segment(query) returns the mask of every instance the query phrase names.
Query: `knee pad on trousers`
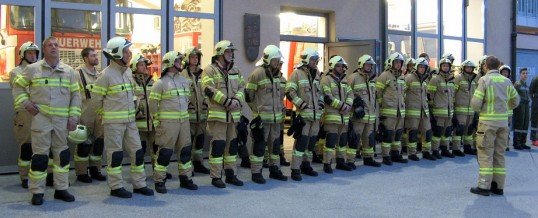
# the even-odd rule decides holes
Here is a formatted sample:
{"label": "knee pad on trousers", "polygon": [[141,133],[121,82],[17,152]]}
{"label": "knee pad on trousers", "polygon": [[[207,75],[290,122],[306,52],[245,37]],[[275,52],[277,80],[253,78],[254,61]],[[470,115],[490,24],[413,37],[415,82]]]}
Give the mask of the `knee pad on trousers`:
{"label": "knee pad on trousers", "polygon": [[111,164],[111,166],[112,168],[121,166],[123,159],[123,151],[116,151],[112,153]]}
{"label": "knee pad on trousers", "polygon": [[211,155],[213,157],[219,157],[223,156],[225,148],[226,142],[223,140],[215,140],[212,142]]}
{"label": "knee pad on trousers", "polygon": [[441,137],[443,134],[443,127],[439,126],[434,126],[433,129],[433,136],[437,137]]}
{"label": "knee pad on trousers", "polygon": [[318,134],[318,138],[320,139],[324,139],[326,138],[328,133],[324,130],[324,126],[321,126],[321,127]]}
{"label": "knee pad on trousers", "polygon": [[90,153],[91,149],[91,145],[89,144],[81,143],[76,145],[77,147],[77,155],[80,157],[88,157]]}
{"label": "knee pad on trousers", "polygon": [[300,135],[296,140],[295,149],[296,150],[300,152],[304,152],[306,150],[308,141],[308,136],[304,135]]}
{"label": "knee pad on trousers", "polygon": [[199,134],[201,135],[196,136],[196,140],[195,147],[196,150],[203,149],[204,144],[205,140],[205,135],[203,134]]}
{"label": "knee pad on trousers", "polygon": [[180,152],[180,159],[181,163],[186,163],[190,161],[191,160],[192,150],[192,146],[190,145],[188,146],[183,147],[181,151]]}
{"label": "knee pad on trousers", "polygon": [[[232,156],[237,154],[238,152],[238,140],[237,138],[233,138],[230,142],[229,150],[229,154],[232,155]],[[243,146],[245,150],[247,150],[246,146],[247,145]]]}
{"label": "knee pad on trousers", "polygon": [[93,150],[93,154],[96,156],[101,156],[103,154],[104,146],[104,140],[103,138],[99,138],[95,140]]}
{"label": "knee pad on trousers", "polygon": [[376,144],[375,133],[373,132],[369,134],[368,139],[369,147],[371,148],[375,147]]}
{"label": "knee pad on trousers", "polygon": [[32,159],[32,148],[30,143],[25,143],[21,145],[20,158],[20,159],[24,161],[28,161]]}
{"label": "knee pad on trousers", "polygon": [[335,148],[338,138],[338,135],[335,133],[328,133],[326,137],[326,140],[325,147],[330,148]]}
{"label": "knee pad on trousers", "polygon": [[385,130],[385,132],[383,134],[383,142],[388,143],[392,143],[394,135],[394,131],[392,130]]}
{"label": "knee pad on trousers", "polygon": [[395,138],[397,141],[401,140],[401,138],[403,134],[404,130],[402,129],[397,129],[395,132]]}
{"label": "knee pad on trousers", "polygon": [[446,137],[450,137],[452,134],[453,128],[454,127],[450,126],[446,128],[445,131],[444,136]]}
{"label": "knee pad on trousers", "polygon": [[456,128],[455,135],[459,136],[463,136],[465,126],[463,125],[458,125]]}
{"label": "knee pad on trousers", "polygon": [[281,152],[280,147],[281,145],[280,140],[282,139],[278,138],[274,140],[273,145],[273,150],[272,154],[279,155]]}
{"label": "knee pad on trousers", "polygon": [[[354,148],[354,149],[358,148],[359,144],[359,141],[362,139],[359,137],[358,136],[357,140],[347,140],[348,142],[348,147],[350,148]],[[345,137],[348,138],[350,137]]]}
{"label": "knee pad on trousers", "polygon": [[308,142],[308,150],[310,151],[314,151],[315,148],[317,143],[317,138],[319,137],[315,136],[311,136]]}
{"label": "knee pad on trousers", "polygon": [[426,141],[429,142],[432,140],[433,133],[431,129],[430,129],[426,131]]}
{"label": "knee pad on trousers", "polygon": [[252,146],[252,151],[253,155],[258,156],[263,156],[265,151],[265,147],[266,143],[264,141],[260,141],[258,142],[254,142]]}
{"label": "knee pad on trousers", "polygon": [[162,166],[168,166],[172,155],[173,153],[173,149],[161,148],[158,153],[157,164],[161,165]]}
{"label": "knee pad on trousers", "polygon": [[408,136],[409,142],[417,142],[418,140],[418,131],[419,130],[413,129],[408,132]]}
{"label": "knee pad on trousers", "polygon": [[146,152],[147,146],[147,142],[145,141],[141,141],[141,148],[143,155],[144,156]]}
{"label": "knee pad on trousers", "polygon": [[348,137],[347,133],[343,134],[340,135],[339,144],[340,147],[344,147],[347,146],[348,142]]}
{"label": "knee pad on trousers", "polygon": [[66,150],[61,151],[59,155],[60,161],[60,165],[61,167],[65,167],[65,166],[69,165],[70,161],[70,153],[69,149],[64,149]]}
{"label": "knee pad on trousers", "polygon": [[45,172],[48,166],[48,159],[49,159],[47,155],[36,154],[32,156],[31,160],[31,170],[34,171]]}
{"label": "knee pad on trousers", "polygon": [[136,166],[142,165],[144,162],[144,152],[141,147],[141,149],[137,150],[135,154],[136,157],[135,162]]}

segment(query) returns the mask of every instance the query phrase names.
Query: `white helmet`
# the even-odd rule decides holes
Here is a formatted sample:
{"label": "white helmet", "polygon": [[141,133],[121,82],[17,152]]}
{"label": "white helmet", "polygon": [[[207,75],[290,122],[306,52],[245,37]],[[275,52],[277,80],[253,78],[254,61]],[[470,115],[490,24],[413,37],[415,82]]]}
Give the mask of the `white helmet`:
{"label": "white helmet", "polygon": [[370,64],[374,65],[376,64],[372,57],[369,55],[365,55],[367,54],[363,55],[358,59],[358,67],[359,69],[363,69],[365,63],[366,64]]}
{"label": "white helmet", "polygon": [[80,144],[86,142],[88,139],[89,133],[86,126],[78,124],[75,130],[69,132],[68,137],[68,141],[73,144]]}
{"label": "white helmet", "polygon": [[404,58],[400,53],[396,52],[392,54],[391,54],[388,59],[388,67],[390,70],[393,66],[393,62],[397,60],[401,61],[403,65],[404,61]]}
{"label": "white helmet", "polygon": [[185,59],[184,62],[186,67],[187,66],[189,65],[189,56],[192,54],[194,54],[198,56],[198,65],[202,64],[201,63],[201,60],[202,54],[201,50],[195,47],[191,47],[187,49],[184,55]]}
{"label": "white helmet", "polygon": [[441,69],[442,64],[449,64],[449,69],[450,67],[449,71],[449,73],[452,66],[452,62],[447,58],[444,58],[440,60],[439,63],[439,72],[443,71]]}
{"label": "white helmet", "polygon": [[108,59],[118,59],[118,60],[123,58],[123,49],[131,46],[132,44],[130,41],[123,37],[117,37],[113,38],[108,41],[107,46],[103,51],[103,52]]}
{"label": "white helmet", "polygon": [[502,70],[508,70],[508,73],[510,76],[512,71],[510,66],[506,65],[502,65],[499,69],[499,72],[502,72]]}
{"label": "white helmet", "polygon": [[235,50],[237,49],[234,46],[230,41],[226,40],[221,40],[223,41],[219,41],[215,46],[214,52],[213,56],[223,55],[225,51],[226,50],[228,49]]}
{"label": "white helmet", "polygon": [[38,58],[40,50],[38,46],[32,42],[30,41],[27,42],[22,44],[19,51],[19,56],[22,62],[23,58],[24,60],[25,52],[28,51],[32,50],[36,51],[36,55]]}
{"label": "white helmet", "polygon": [[485,55],[481,57],[478,62],[478,67],[482,67],[483,64],[485,64],[485,62],[488,57],[488,55]]}
{"label": "white helmet", "polygon": [[464,68],[468,66],[473,68],[473,72],[476,67],[477,67],[475,63],[472,61],[468,59],[469,60],[465,60],[463,63],[462,61],[461,67],[461,71],[464,72],[465,72]]}
{"label": "white helmet", "polygon": [[446,53],[442,55],[441,59],[445,59],[445,58],[449,60],[450,60],[451,64],[453,63],[455,59],[452,53]]}
{"label": "white helmet", "polygon": [[308,64],[310,59],[312,58],[317,59],[319,59],[319,53],[315,50],[311,48],[307,48],[302,52],[300,57],[303,64]]}
{"label": "white helmet", "polygon": [[329,64],[329,70],[334,70],[334,67],[338,64],[344,65],[342,66],[345,70],[347,68],[347,64],[343,58],[343,57],[336,55],[331,58],[330,57]]}
{"label": "white helmet", "polygon": [[424,65],[426,68],[426,70],[429,66],[428,62],[425,58],[421,57],[417,59],[416,59],[414,67],[415,72],[416,71],[418,71],[418,66],[420,65]]}
{"label": "white helmet", "polygon": [[130,65],[132,72],[135,72],[137,67],[137,64],[140,62],[145,62],[146,64],[146,66],[150,66],[152,64],[151,60],[148,59],[143,56],[143,55],[139,53],[135,55],[134,55],[130,62]]}
{"label": "white helmet", "polygon": [[[162,71],[165,72],[168,68],[173,67],[176,59],[180,59],[181,62],[184,58],[184,57],[180,52],[174,51],[170,51],[165,54],[162,59]],[[179,68],[178,70],[180,70]]]}
{"label": "white helmet", "polygon": [[280,60],[282,57],[282,55],[279,48],[277,46],[273,45],[270,45],[266,46],[263,52],[263,62],[265,65],[269,65],[272,59],[278,58],[280,62]]}
{"label": "white helmet", "polygon": [[416,60],[412,58],[408,58],[405,62],[406,63],[404,64],[407,68],[407,65],[411,64],[415,65],[416,64]]}

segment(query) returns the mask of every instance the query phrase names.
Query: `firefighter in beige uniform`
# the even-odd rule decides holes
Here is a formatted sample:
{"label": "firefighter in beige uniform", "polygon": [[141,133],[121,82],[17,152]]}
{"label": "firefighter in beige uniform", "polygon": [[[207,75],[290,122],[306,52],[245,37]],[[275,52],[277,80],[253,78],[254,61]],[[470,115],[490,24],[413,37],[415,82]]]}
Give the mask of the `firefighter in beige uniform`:
{"label": "firefighter in beige uniform", "polygon": [[429,69],[427,60],[423,58],[418,58],[416,61],[415,66],[413,71],[408,73],[405,77],[406,85],[406,108],[405,127],[408,133],[409,138],[408,149],[408,159],[415,161],[419,160],[416,154],[417,152],[417,145],[419,137],[419,130],[423,139],[422,148],[423,158],[431,160],[436,160],[436,158],[432,155],[431,150],[432,130],[431,130],[430,116],[432,116],[429,112],[427,93],[428,75],[427,73]]}
{"label": "firefighter in beige uniform", "polygon": [[26,67],[23,73],[17,78],[13,91],[14,99],[29,112],[33,115],[31,131],[33,153],[29,175],[29,190],[33,194],[32,205],[41,205],[43,201],[44,190],[49,151],[52,150],[54,162],[54,182],[55,192],[54,197],[70,203],[75,200],[74,196],[67,192],[70,154],[67,142],[68,131],[75,130],[81,113],[80,106],[81,102],[78,82],[74,69],[59,61],[59,46],[55,37],[50,37],[44,40],[43,46],[44,59]]}
{"label": "firefighter in beige uniform", "polygon": [[472,108],[479,113],[479,122],[477,132],[478,161],[479,167],[478,186],[471,188],[471,192],[476,194],[488,196],[491,192],[498,195],[503,195],[506,172],[504,155],[506,146],[508,146],[508,137],[509,133],[508,120],[508,111],[514,109],[519,104],[520,98],[510,80],[499,74],[498,70],[500,63],[498,59],[494,56],[490,56],[485,60],[484,72],[488,72],[478,81],[478,86],[471,101]]}
{"label": "firefighter in beige uniform", "polygon": [[201,75],[203,71],[200,67],[202,52],[198,49],[194,47],[190,47],[185,53],[184,68],[181,74],[190,81],[191,87],[191,93],[188,111],[189,111],[190,128],[192,145],[192,160],[194,172],[209,174],[210,170],[203,165],[203,150],[209,135],[206,131],[207,119],[207,99],[201,87],[202,80],[201,79]]}
{"label": "firefighter in beige uniform", "polygon": [[402,55],[398,53],[394,53],[388,57],[388,69],[381,74],[376,80],[376,96],[380,107],[381,131],[383,135],[382,151],[383,159],[383,163],[387,165],[392,165],[392,162],[407,163],[400,153],[401,145],[401,139],[404,129],[405,107],[405,82],[401,69],[404,59]]}
{"label": "firefighter in beige uniform", "polygon": [[155,182],[155,190],[160,193],[167,193],[165,183],[167,168],[170,162],[171,157],[175,148],[178,164],[180,187],[195,190],[199,189],[193,182],[191,178],[192,174],[192,152],[188,108],[191,84],[187,78],[179,74],[181,71],[183,55],[176,51],[170,51],[163,56],[162,67],[163,71],[159,80],[157,80],[151,91],[150,101],[149,103],[150,113],[158,124],[156,131],[156,143],[158,147],[157,155],[153,178]]}
{"label": "firefighter in beige uniform", "polygon": [[253,112],[253,119],[251,123],[251,133],[253,141],[250,157],[252,177],[252,181],[260,184],[264,184],[265,180],[262,175],[262,168],[266,144],[268,148],[270,178],[286,181],[287,177],[283,175],[279,167],[280,163],[281,143],[280,135],[281,131],[282,113],[282,109],[283,105],[281,92],[285,92],[280,88],[280,60],[282,56],[279,48],[273,45],[269,45],[264,49],[263,58],[263,64],[255,68],[249,77],[245,92],[245,100],[251,108]]}
{"label": "firefighter in beige uniform", "polygon": [[[374,160],[374,148],[376,145],[374,129],[376,114],[376,97],[375,76],[374,67],[376,63],[370,55],[363,55],[358,60],[358,68],[352,74],[348,75],[348,82],[354,93],[354,101],[362,101],[362,105],[354,104],[354,114],[351,119],[353,127],[353,129],[357,135],[361,145],[363,164],[366,166],[380,167],[382,165]],[[347,148],[347,162],[353,165],[355,156],[356,156],[359,142],[355,143],[351,142],[347,145],[352,146]],[[358,118],[356,111],[361,105],[365,115],[361,118]]]}
{"label": "firefighter in beige uniform", "polygon": [[[474,115],[474,111],[471,107],[471,99],[477,86],[477,75],[473,72],[476,67],[475,63],[470,60],[465,60],[461,65],[461,72],[455,76],[454,82],[455,102],[455,109],[456,125],[453,138],[453,154],[457,156],[464,156],[465,153],[471,154],[473,153],[472,149],[473,139],[473,133],[471,128],[469,128],[473,121]],[[466,153],[461,152],[461,145],[463,141],[463,150]]]}
{"label": "firefighter in beige uniform", "polygon": [[[15,138],[19,147],[18,166],[19,175],[21,180],[21,186],[24,188],[28,188],[28,175],[30,167],[30,163],[32,156],[31,134],[29,134],[31,125],[32,115],[24,108],[19,105],[21,99],[17,99],[14,103],[15,116],[14,117],[14,130]],[[19,51],[20,64],[10,72],[10,84],[11,88],[17,85],[15,82],[18,77],[23,72],[27,65],[31,64],[36,62],[39,55],[39,47],[32,42],[28,41],[22,45]]]}
{"label": "firefighter in beige uniform", "polygon": [[95,81],[99,75],[99,72],[95,68],[99,63],[98,57],[96,51],[92,48],[86,48],[82,50],[81,54],[84,64],[77,71],[77,77],[81,89],[82,109],[82,115],[80,119],[80,123],[86,126],[90,134],[89,140],[85,142],[76,145],[74,155],[75,169],[78,181],[85,183],[91,183],[93,179],[104,181],[106,180],[106,176],[102,175],[100,171],[102,164],[102,156],[104,148],[104,136],[101,116],[92,116],[93,113],[88,113],[85,111],[89,108],[89,104],[91,100],[91,90]]}
{"label": "firefighter in beige uniform", "polygon": [[[453,76],[450,71],[451,67],[451,63],[449,59],[441,59],[439,63],[439,72],[428,82],[428,92],[431,103],[430,108],[432,109],[433,115],[432,130],[433,128],[432,146],[433,154],[437,159],[441,159],[443,155],[444,157],[454,158],[454,154],[450,153],[448,146],[452,133],[452,118],[454,114],[454,85]],[[439,153],[439,149],[441,149],[441,153]]]}
{"label": "firefighter in beige uniform", "polygon": [[135,83],[133,79],[132,72],[128,65],[132,55],[130,50],[131,42],[122,37],[114,37],[108,41],[107,48],[102,51],[110,61],[110,65],[103,70],[100,77],[96,81],[92,90],[92,101],[90,104],[93,108],[89,111],[94,111],[99,110],[103,117],[107,165],[108,183],[111,190],[110,195],[122,198],[132,198],[132,193],[126,190],[123,185],[122,169],[123,153],[123,146],[130,157],[131,163],[130,169],[134,191],[143,195],[153,195],[153,190],[149,189],[146,184],[146,175],[144,169],[144,158],[135,117],[136,110],[134,100],[134,90]]}
{"label": "firefighter in beige uniform", "polygon": [[242,186],[243,182],[237,178],[236,173],[237,168],[236,164],[238,148],[237,129],[237,125],[240,120],[244,103],[244,92],[245,84],[244,79],[239,70],[234,64],[233,59],[235,48],[231,42],[227,40],[222,40],[216,44],[212,59],[213,63],[205,68],[202,74],[202,88],[209,99],[208,104],[208,115],[207,132],[211,132],[210,153],[209,161],[210,169],[210,176],[212,179],[212,185],[218,188],[225,188],[226,186],[221,179],[221,173],[224,164],[226,183],[232,184],[238,186]]}

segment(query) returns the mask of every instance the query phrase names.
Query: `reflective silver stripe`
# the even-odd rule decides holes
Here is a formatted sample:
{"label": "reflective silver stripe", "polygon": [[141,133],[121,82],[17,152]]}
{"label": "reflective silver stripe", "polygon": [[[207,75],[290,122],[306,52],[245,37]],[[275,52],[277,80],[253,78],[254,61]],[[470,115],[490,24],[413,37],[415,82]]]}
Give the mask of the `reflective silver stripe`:
{"label": "reflective silver stripe", "polygon": [[514,132],[521,133],[526,133],[529,131],[527,130],[520,130],[514,129]]}

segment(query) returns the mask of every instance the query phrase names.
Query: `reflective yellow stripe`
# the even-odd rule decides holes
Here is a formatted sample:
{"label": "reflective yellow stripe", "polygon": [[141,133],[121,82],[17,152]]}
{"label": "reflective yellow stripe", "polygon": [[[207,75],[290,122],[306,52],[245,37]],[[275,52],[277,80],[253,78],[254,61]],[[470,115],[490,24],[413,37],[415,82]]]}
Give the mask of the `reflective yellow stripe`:
{"label": "reflective yellow stripe", "polygon": [[187,111],[161,111],[157,113],[157,116],[159,120],[168,119],[188,119],[189,117],[189,115]]}
{"label": "reflective yellow stripe", "polygon": [[154,167],[154,171],[159,172],[166,172],[167,170],[167,166],[159,165],[157,162]]}
{"label": "reflective yellow stripe", "polygon": [[144,165],[142,164],[138,166],[131,166],[130,169],[131,173],[140,173],[144,172]]}
{"label": "reflective yellow stripe", "polygon": [[264,158],[264,156],[259,156],[259,157],[254,155],[250,155],[249,158],[251,162],[256,163],[262,163]]}
{"label": "reflective yellow stripe", "polygon": [[[40,112],[42,112],[46,114],[60,116],[64,117],[68,117],[69,115],[69,108],[59,107],[54,107],[47,105],[42,104],[38,104],[37,107],[38,107]],[[80,115],[80,112],[79,113]]]}
{"label": "reflective yellow stripe", "polygon": [[129,110],[127,111],[103,111],[103,118],[104,120],[123,119],[135,116],[136,110]]}
{"label": "reflective yellow stripe", "polygon": [[107,174],[111,175],[120,174],[121,174],[122,171],[121,166],[115,167],[109,167],[111,166],[107,167]]}
{"label": "reflective yellow stripe", "polygon": [[210,157],[208,163],[212,165],[216,165],[224,163],[223,162],[223,157]]}
{"label": "reflective yellow stripe", "polygon": [[335,150],[335,148],[331,148],[324,146],[323,149],[324,152],[334,152]]}
{"label": "reflective yellow stripe", "polygon": [[58,173],[68,173],[69,171],[69,169],[70,165],[68,163],[66,166],[62,167],[55,164],[53,166],[53,172]]}
{"label": "reflective yellow stripe", "polygon": [[180,162],[178,162],[178,169],[181,170],[186,170],[192,168],[192,163],[193,162],[189,161],[188,162],[184,164]]}
{"label": "reflective yellow stripe", "polygon": [[112,94],[119,93],[125,91],[132,91],[133,89],[132,85],[129,83],[122,83],[124,84],[120,84],[108,87],[107,92],[107,94]]}
{"label": "reflective yellow stripe", "polygon": [[236,161],[236,159],[237,155],[232,155],[234,156],[224,156],[224,163],[235,163]]}
{"label": "reflective yellow stripe", "polygon": [[26,167],[30,166],[31,161],[25,161],[21,159],[18,159],[18,166],[22,167]]}
{"label": "reflective yellow stripe", "polygon": [[301,157],[304,155],[304,152],[296,151],[298,150],[293,150],[292,155],[292,156],[296,156]]}
{"label": "reflective yellow stripe", "polygon": [[91,161],[101,161],[102,159],[102,157],[100,156],[96,156],[90,155],[89,158]]}
{"label": "reflective yellow stripe", "polygon": [[63,80],[60,78],[34,78],[36,79],[32,79],[32,82],[31,86],[34,87],[60,87],[69,88],[71,87],[70,80]]}
{"label": "reflective yellow stripe", "polygon": [[77,155],[74,155],[74,161],[77,162],[87,161],[89,160],[89,156],[85,157],[81,157]]}
{"label": "reflective yellow stripe", "polygon": [[107,94],[107,92],[106,88],[96,85],[93,85],[92,89],[90,90],[94,93],[101,95],[103,95],[103,96]]}
{"label": "reflective yellow stripe", "polygon": [[44,172],[38,171],[34,171],[31,169],[30,168],[29,174],[28,176],[33,179],[37,180],[45,178],[47,176],[47,172],[46,171]]}
{"label": "reflective yellow stripe", "polygon": [[271,160],[279,160],[280,158],[280,156],[279,155],[271,154],[270,157]]}

